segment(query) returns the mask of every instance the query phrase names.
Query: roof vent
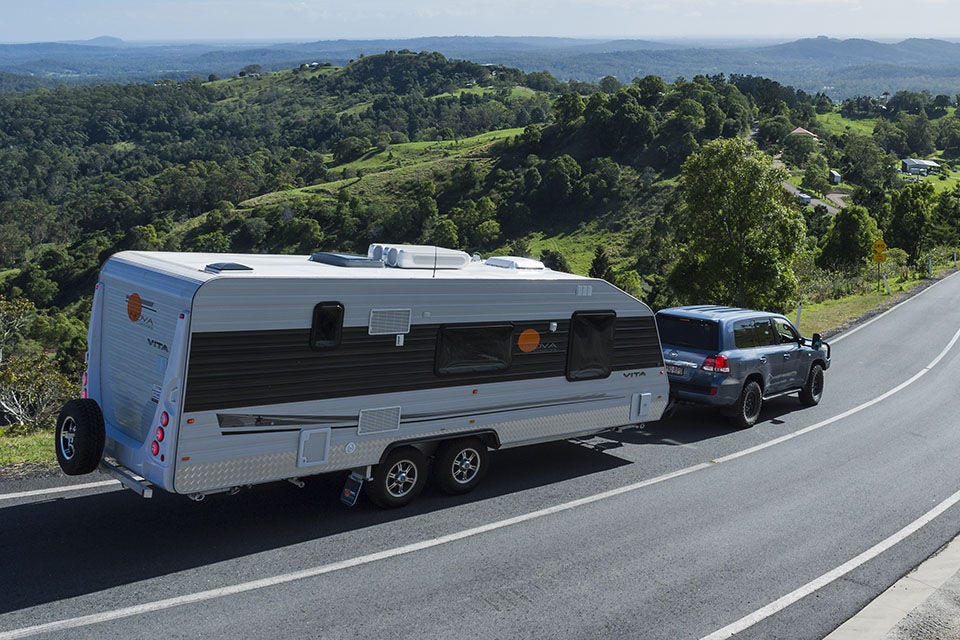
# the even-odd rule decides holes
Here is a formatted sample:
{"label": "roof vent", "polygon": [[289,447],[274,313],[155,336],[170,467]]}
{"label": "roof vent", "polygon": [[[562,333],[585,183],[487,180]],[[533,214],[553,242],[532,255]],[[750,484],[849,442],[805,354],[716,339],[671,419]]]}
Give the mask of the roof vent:
{"label": "roof vent", "polygon": [[382,268],[384,265],[381,259],[366,256],[323,252],[316,252],[311,255],[309,259],[314,262],[336,266],[356,268]]}
{"label": "roof vent", "polygon": [[219,262],[217,263],[213,263],[206,265],[203,271],[214,274],[219,274],[225,271],[253,271],[251,267],[242,264],[231,262]]}
{"label": "roof vent", "polygon": [[545,265],[541,262],[530,258],[510,256],[489,257],[485,262],[486,265],[508,269],[527,270],[542,270],[546,269]]}
{"label": "roof vent", "polygon": [[440,247],[421,245],[405,245],[371,244],[368,250],[368,257],[375,259],[382,259],[387,266],[408,269],[461,269],[471,262],[470,255],[462,251]]}

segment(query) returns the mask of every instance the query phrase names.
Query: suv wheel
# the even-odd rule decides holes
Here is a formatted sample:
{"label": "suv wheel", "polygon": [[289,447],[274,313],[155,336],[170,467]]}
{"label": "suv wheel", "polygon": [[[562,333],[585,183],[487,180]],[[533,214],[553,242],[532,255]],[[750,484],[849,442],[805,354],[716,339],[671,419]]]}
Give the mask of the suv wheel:
{"label": "suv wheel", "polygon": [[818,404],[822,396],[824,385],[824,372],[820,364],[814,364],[811,368],[806,383],[799,393],[799,398],[801,403],[806,406],[814,406]]}
{"label": "suv wheel", "polygon": [[734,412],[731,417],[732,424],[740,428],[748,428],[753,426],[759,418],[762,404],[762,395],[760,387],[755,381],[748,381],[744,386],[737,402],[733,409]]}

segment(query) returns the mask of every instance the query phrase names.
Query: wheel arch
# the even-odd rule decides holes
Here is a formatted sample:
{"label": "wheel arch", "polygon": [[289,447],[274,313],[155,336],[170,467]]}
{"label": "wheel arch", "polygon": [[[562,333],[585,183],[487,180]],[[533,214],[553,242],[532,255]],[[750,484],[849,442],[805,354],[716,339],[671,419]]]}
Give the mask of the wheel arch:
{"label": "wheel arch", "polygon": [[417,449],[426,456],[431,456],[442,443],[446,441],[474,437],[478,438],[485,444],[488,449],[498,449],[502,446],[498,433],[491,429],[451,433],[400,440],[390,443],[382,452],[379,463],[383,463],[393,452],[400,448],[410,446]]}

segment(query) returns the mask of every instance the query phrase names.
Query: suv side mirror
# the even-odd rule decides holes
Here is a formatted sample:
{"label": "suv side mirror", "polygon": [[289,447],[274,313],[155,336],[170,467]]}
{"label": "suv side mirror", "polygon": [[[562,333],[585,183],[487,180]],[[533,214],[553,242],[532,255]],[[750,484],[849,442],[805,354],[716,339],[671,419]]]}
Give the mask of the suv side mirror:
{"label": "suv side mirror", "polygon": [[812,337],[812,348],[816,350],[820,349],[822,345],[822,336],[818,333],[814,333]]}

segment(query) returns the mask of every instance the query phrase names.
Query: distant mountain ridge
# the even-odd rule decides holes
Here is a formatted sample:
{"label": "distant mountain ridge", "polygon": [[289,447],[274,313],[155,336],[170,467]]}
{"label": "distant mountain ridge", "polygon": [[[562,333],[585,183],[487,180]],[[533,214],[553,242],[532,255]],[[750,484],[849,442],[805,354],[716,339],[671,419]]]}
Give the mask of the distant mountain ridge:
{"label": "distant mountain ridge", "polygon": [[641,40],[615,40],[539,37],[494,37],[452,36],[389,40],[333,40],[298,43],[131,43],[106,35],[88,41],[0,45],[0,72],[30,77],[45,82],[124,82],[215,75],[232,76],[247,65],[258,64],[268,71],[288,68],[315,61],[340,65],[360,56],[392,50],[437,51],[450,58],[515,67],[525,71],[548,71],[559,79],[594,82],[609,74],[624,82],[647,75],[658,75],[667,80],[704,74],[736,74],[764,76],[811,93],[823,92],[835,99],[900,90],[923,90],[951,95],[960,94],[960,44],[943,40],[912,38],[891,44],[862,39],[806,38],[774,45],[702,46]]}

